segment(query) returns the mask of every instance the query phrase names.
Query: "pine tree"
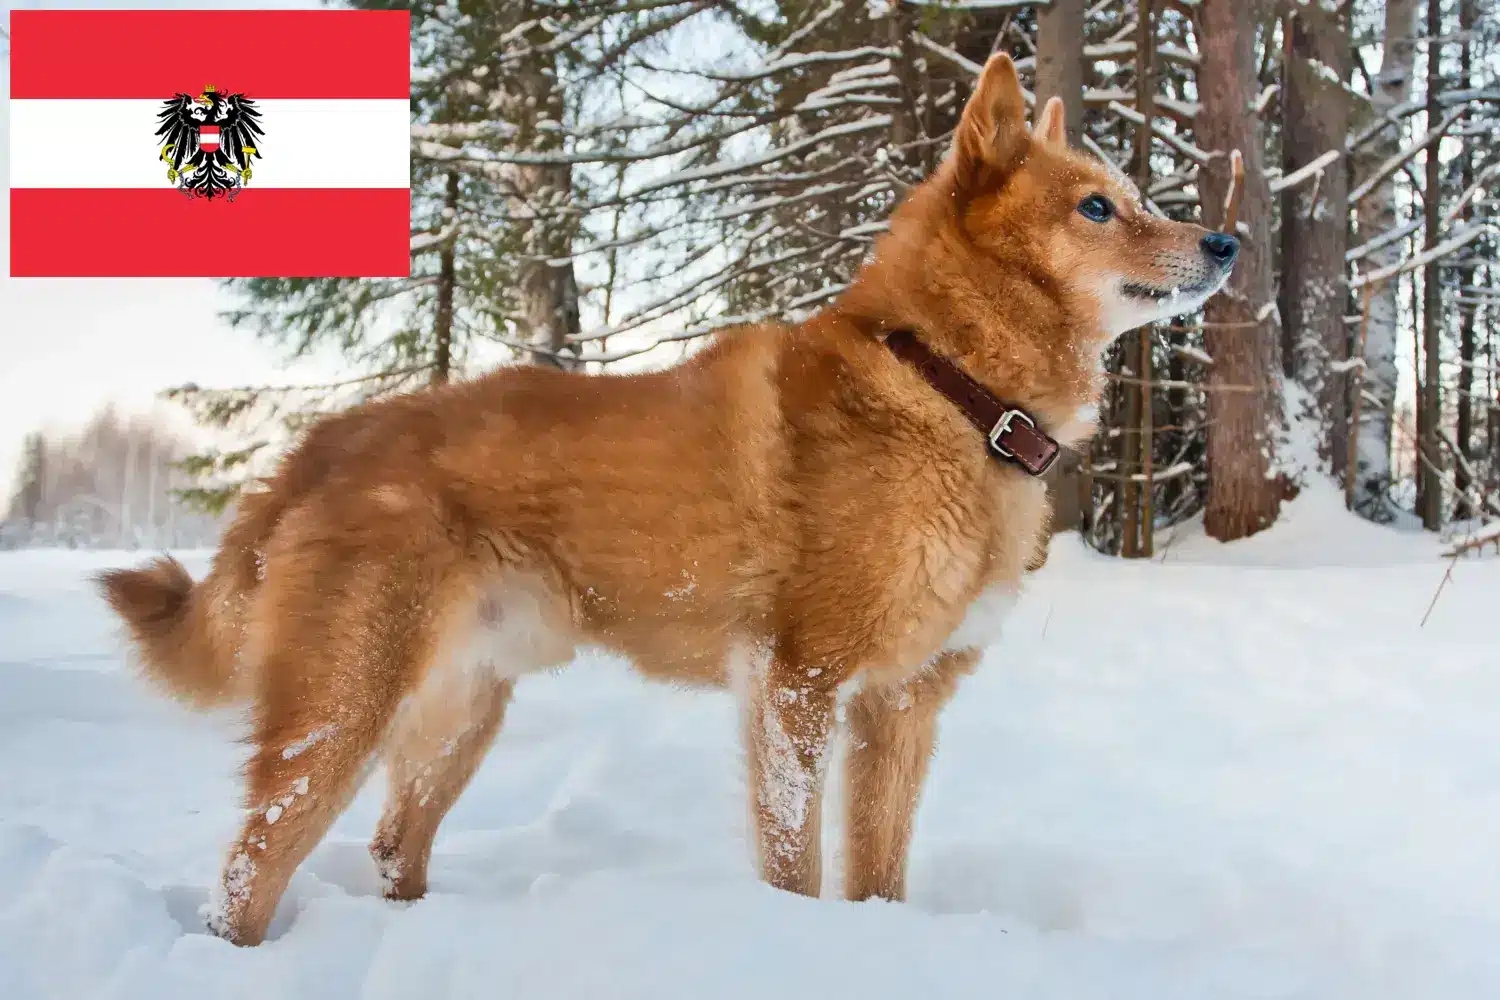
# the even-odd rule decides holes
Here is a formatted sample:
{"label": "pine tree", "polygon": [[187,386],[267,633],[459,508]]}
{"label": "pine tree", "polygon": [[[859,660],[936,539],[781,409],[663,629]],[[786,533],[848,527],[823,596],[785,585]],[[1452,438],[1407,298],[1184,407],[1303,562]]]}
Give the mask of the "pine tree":
{"label": "pine tree", "polygon": [[411,275],[391,279],[255,278],[227,282],[238,301],[226,317],[283,348],[292,359],[334,350],[356,376],[328,386],[250,387],[210,390],[188,385],[170,393],[209,426],[255,430],[260,436],[240,449],[194,457],[189,468],[209,480],[191,498],[208,509],[219,509],[233,497],[244,477],[264,467],[264,458],[321,414],[368,399],[448,381],[488,345],[514,344],[518,317],[537,318],[535,262],[518,251],[528,241],[546,257],[567,249],[567,239],[548,230],[555,217],[516,222],[517,191],[556,199],[557,193],[463,167],[455,160],[476,144],[498,147],[522,130],[504,115],[521,119],[533,134],[541,118],[527,99],[512,92],[509,53],[500,42],[532,12],[527,5],[360,0],[354,5],[367,9],[398,7],[411,10],[414,54]]}
{"label": "pine tree", "polygon": [[23,521],[29,525],[39,519],[42,504],[44,484],[47,476],[46,450],[44,436],[38,431],[25,436],[20,467],[16,477],[17,491],[11,502],[7,519]]}
{"label": "pine tree", "polygon": [[[1206,340],[1212,360],[1208,409],[1209,488],[1204,526],[1210,536],[1227,541],[1259,532],[1275,521],[1286,489],[1277,469],[1278,441],[1283,432],[1281,366],[1279,326],[1272,289],[1271,202],[1264,161],[1265,146],[1259,122],[1245,114],[1258,92],[1256,43],[1265,5],[1259,0],[1204,0],[1199,12],[1199,40],[1202,56],[1198,86],[1201,102],[1199,140],[1214,151],[1240,150],[1245,164],[1238,194],[1241,252],[1228,286],[1205,307]],[[1224,213],[1231,180],[1229,157],[1222,157],[1199,172],[1205,224],[1216,229],[1230,224]]]}
{"label": "pine tree", "polygon": [[[1076,141],[1139,180],[1151,211],[1212,226],[1223,222],[1232,149],[1244,154],[1238,223],[1245,246],[1231,286],[1204,311],[1125,339],[1108,354],[1100,433],[1082,456],[1078,521],[1091,545],[1122,554],[1149,554],[1155,530],[1205,511],[1210,533],[1235,538],[1271,524],[1287,488],[1281,461],[1283,371],[1311,390],[1325,465],[1337,473],[1354,441],[1353,504],[1373,517],[1388,511],[1395,352],[1415,331],[1423,286],[1441,299],[1428,334],[1438,375],[1423,382],[1445,395],[1427,441],[1454,470],[1437,478],[1459,513],[1489,510],[1483,491],[1497,474],[1493,298],[1485,285],[1495,253],[1492,143],[1470,143],[1459,157],[1451,138],[1484,134],[1496,124],[1492,62],[1451,45],[1420,132],[1426,101],[1408,101],[1414,0],[1281,4],[1263,0],[1065,0],[952,5],[898,0],[517,0],[511,3],[429,1],[413,4],[413,277],[389,281],[281,280],[237,283],[243,302],[231,316],[298,354],[331,349],[345,356],[356,376],[336,386],[180,392],[209,422],[267,427],[258,440],[199,464],[229,485],[316,412],[449,379],[504,358],[570,367],[660,363],[727,325],[803,317],[838,296],[907,189],[936,168],[978,68],[992,51],[1005,49],[1040,96],[1063,95]],[[1449,2],[1477,46],[1497,30],[1464,0]],[[1437,175],[1429,198],[1410,166],[1430,147]],[[1439,214],[1408,247],[1422,223],[1399,210],[1424,198]],[[1378,78],[1366,66],[1383,24],[1391,25]],[[1351,203],[1359,212],[1356,247],[1345,250]],[[1369,321],[1352,327],[1345,313],[1359,312],[1368,288]],[[1279,276],[1285,339],[1274,301]]]}
{"label": "pine tree", "polygon": [[[1348,448],[1347,402],[1349,333],[1344,320],[1348,295],[1345,258],[1349,220],[1347,171],[1339,164],[1317,172],[1313,179],[1287,188],[1280,194],[1283,356],[1287,374],[1304,386],[1315,412],[1293,417],[1316,420],[1318,452],[1328,471],[1338,478],[1344,473]],[[1348,61],[1350,46],[1347,5],[1311,3],[1290,6],[1284,19],[1285,45],[1282,158],[1286,176],[1317,163],[1329,153],[1340,154],[1349,132],[1350,102]]]}

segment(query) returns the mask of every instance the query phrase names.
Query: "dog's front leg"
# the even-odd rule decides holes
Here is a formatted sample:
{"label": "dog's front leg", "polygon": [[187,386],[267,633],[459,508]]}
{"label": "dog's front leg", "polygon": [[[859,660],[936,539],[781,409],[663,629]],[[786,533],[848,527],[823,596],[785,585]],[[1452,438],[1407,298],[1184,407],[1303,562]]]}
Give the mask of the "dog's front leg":
{"label": "dog's front leg", "polygon": [[750,774],[751,807],[756,828],[762,878],[775,887],[809,896],[817,896],[821,882],[820,831],[826,752],[833,719],[835,694],[825,686],[811,683],[806,670],[796,670],[776,659],[765,673],[752,683],[746,737]]}
{"label": "dog's front leg", "polygon": [[937,717],[957,686],[960,677],[971,670],[978,658],[977,652],[945,653],[920,674],[900,684],[869,687],[859,692],[848,705],[849,748],[846,761],[845,894],[851,901],[877,897],[897,901],[905,899],[907,865],[914,817],[935,743]]}

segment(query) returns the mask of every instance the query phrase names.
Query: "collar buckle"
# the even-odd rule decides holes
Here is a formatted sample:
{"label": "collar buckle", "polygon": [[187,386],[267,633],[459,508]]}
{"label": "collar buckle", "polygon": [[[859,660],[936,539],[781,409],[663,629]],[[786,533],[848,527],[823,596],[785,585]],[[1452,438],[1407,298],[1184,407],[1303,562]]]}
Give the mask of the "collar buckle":
{"label": "collar buckle", "polygon": [[1002,443],[1002,438],[1012,432],[1014,422],[1018,420],[1035,430],[1036,424],[1033,418],[1023,411],[1018,409],[1007,409],[988,433],[988,441],[995,452],[1002,457],[1014,460],[1018,457],[1015,452]]}

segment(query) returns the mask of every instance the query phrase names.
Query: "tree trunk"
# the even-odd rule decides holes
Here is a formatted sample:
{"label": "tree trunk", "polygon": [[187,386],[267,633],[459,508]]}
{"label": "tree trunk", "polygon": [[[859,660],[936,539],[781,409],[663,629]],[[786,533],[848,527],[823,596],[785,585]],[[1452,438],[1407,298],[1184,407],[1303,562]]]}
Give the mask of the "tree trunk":
{"label": "tree trunk", "polygon": [[[1346,305],[1345,260],[1348,227],[1347,170],[1338,162],[1315,178],[1287,191],[1282,197],[1283,345],[1290,349],[1289,372],[1306,388],[1316,409],[1319,454],[1333,476],[1341,477],[1346,467],[1348,375],[1333,370],[1333,365],[1348,358],[1349,335],[1343,319]],[[1286,19],[1288,62],[1285,70],[1283,160],[1288,175],[1326,152],[1342,148],[1349,131],[1349,99],[1343,84],[1348,78],[1349,36],[1346,5],[1331,10],[1323,4],[1295,5]]]}
{"label": "tree trunk", "polygon": [[[1122,356],[1131,359],[1129,363],[1139,384],[1126,386],[1126,418],[1118,441],[1120,448],[1117,467],[1121,477],[1119,486],[1124,498],[1123,535],[1120,554],[1126,558],[1150,557],[1152,549],[1149,507],[1150,482],[1133,480],[1134,475],[1146,475],[1151,445],[1150,434],[1150,328],[1140,328],[1131,332],[1122,342]],[[1134,130],[1133,173],[1140,191],[1148,190],[1151,177],[1151,126],[1154,116],[1155,83],[1153,70],[1155,41],[1155,15],[1153,0],[1138,0],[1135,67],[1136,83],[1136,108],[1145,121]]]}
{"label": "tree trunk", "polygon": [[[1036,95],[1038,111],[1052,95],[1063,98],[1068,140],[1072,146],[1080,143],[1084,115],[1083,60],[1085,0],[1055,0],[1050,6],[1038,12]],[[1080,488],[1080,456],[1069,450],[1046,476],[1053,510],[1052,531],[1083,529],[1086,522],[1084,508],[1092,505],[1091,499],[1085,501]]]}
{"label": "tree trunk", "polygon": [[[1486,354],[1492,367],[1486,371],[1486,383],[1488,387],[1485,446],[1490,473],[1487,488],[1493,492],[1500,492],[1500,374],[1493,366],[1500,361],[1500,332],[1495,321],[1494,306],[1490,305],[1486,309],[1488,331]],[[1485,264],[1485,272],[1488,283],[1493,284],[1496,279],[1493,264]]]}
{"label": "tree trunk", "polygon": [[[455,240],[451,239],[441,248],[434,326],[435,352],[430,382],[434,385],[446,383],[451,376],[454,305],[456,279]],[[457,216],[460,177],[456,170],[448,174],[444,204],[445,208],[442,224],[446,226]]]}
{"label": "tree trunk", "polygon": [[[1473,485],[1469,472],[1476,457],[1473,447],[1473,412],[1475,341],[1475,305],[1466,303],[1459,306],[1460,334],[1456,435],[1458,451],[1465,461],[1456,463],[1455,478],[1457,489],[1454,516],[1457,520],[1469,519],[1477,514],[1464,498]],[[1467,191],[1474,181],[1474,157],[1477,151],[1477,143],[1466,143],[1462,154],[1461,190]],[[1475,26],[1477,19],[1476,0],[1462,0],[1459,10],[1460,32],[1466,35]],[[1460,89],[1472,86],[1471,44],[1464,43],[1461,49]],[[1461,272],[1464,286],[1477,286],[1477,264],[1467,263]],[[1472,221],[1472,210],[1466,207],[1463,214],[1464,223]]]}
{"label": "tree trunk", "polygon": [[[516,166],[513,176],[519,215],[531,219],[522,232],[518,281],[520,323],[525,341],[539,349],[531,356],[535,364],[569,369],[581,366],[578,348],[567,339],[580,331],[577,284],[572,261],[557,265],[550,261],[568,257],[572,250],[573,224],[561,210],[572,196],[572,168],[567,164]],[[563,148],[559,132],[535,128],[538,121],[564,122],[566,107],[553,56],[546,54],[555,30],[545,18],[531,26],[529,37],[537,52],[514,72],[514,84],[525,102],[519,138],[524,146],[538,152],[553,152]]]}
{"label": "tree trunk", "polygon": [[565,166],[525,166],[517,169],[525,194],[526,210],[534,215],[523,236],[522,262],[519,267],[520,320],[526,341],[540,349],[531,357],[535,364],[560,368],[573,368],[579,363],[568,354],[577,355],[576,347],[569,343],[568,336],[580,331],[576,278],[572,261],[558,266],[549,262],[548,257],[566,257],[571,251],[571,241],[561,220],[552,211],[571,191],[571,168]]}
{"label": "tree trunk", "polygon": [[[1272,289],[1269,188],[1264,174],[1263,139],[1258,119],[1246,110],[1257,90],[1255,42],[1262,3],[1255,0],[1203,0],[1200,17],[1201,66],[1197,77],[1201,104],[1197,132],[1201,146],[1216,151],[1241,150],[1246,170],[1237,230],[1243,246],[1230,283],[1205,309],[1205,340],[1214,363],[1210,371],[1208,405],[1208,489],[1204,526],[1210,536],[1226,541],[1248,536],[1275,523],[1287,485],[1277,466],[1277,442],[1284,429],[1279,325]],[[1210,227],[1222,225],[1230,179],[1228,156],[1216,159],[1200,173],[1204,220]],[[1220,391],[1219,386],[1252,386],[1252,391]]]}
{"label": "tree trunk", "polygon": [[[1358,435],[1355,508],[1368,518],[1385,521],[1391,517],[1386,498],[1390,483],[1397,370],[1399,281],[1394,279],[1376,286],[1372,291],[1365,349],[1364,402]],[[1386,0],[1381,69],[1373,81],[1372,122],[1408,98],[1412,76],[1417,0]],[[1398,225],[1395,180],[1389,177],[1361,202],[1358,214],[1359,242],[1363,243]],[[1379,139],[1368,144],[1358,160],[1359,174],[1366,175],[1399,149],[1401,130],[1391,127],[1382,132]],[[1393,264],[1402,258],[1402,240],[1365,256],[1361,270],[1372,271]]]}
{"label": "tree trunk", "polygon": [[[1482,436],[1489,472],[1486,488],[1493,492],[1500,492],[1500,373],[1494,366],[1500,362],[1500,328],[1495,319],[1495,306],[1490,305],[1486,307],[1487,330],[1486,339],[1487,348],[1485,354],[1491,366],[1485,371],[1486,397],[1488,401],[1486,407],[1485,430]],[[1486,263],[1484,267],[1485,279],[1492,285],[1496,279],[1494,264]]]}
{"label": "tree trunk", "polygon": [[1051,96],[1061,96],[1065,107],[1068,142],[1072,145],[1079,144],[1083,131],[1084,109],[1084,67],[1083,62],[1085,0],[1053,0],[1052,4],[1038,12],[1038,41],[1036,71],[1036,97],[1039,110]]}
{"label": "tree trunk", "polygon": [[[1418,512],[1426,529],[1436,531],[1441,527],[1443,494],[1440,473],[1443,458],[1438,437],[1441,418],[1440,344],[1441,336],[1441,262],[1434,261],[1423,270],[1423,327],[1424,375],[1419,410]],[[1427,0],[1427,89],[1426,106],[1428,127],[1438,122],[1441,114],[1437,99],[1441,86],[1440,64],[1441,0]],[[1430,249],[1440,241],[1441,174],[1437,142],[1425,151],[1424,207],[1425,247]]]}
{"label": "tree trunk", "polygon": [[892,119],[890,131],[891,146],[897,148],[904,147],[917,134],[915,96],[917,92],[916,75],[910,57],[910,19],[904,5],[893,1],[883,12],[885,41],[888,46],[902,53],[902,57],[893,62],[892,72],[899,82],[895,95],[902,103],[890,112]]}
{"label": "tree trunk", "polygon": [[40,433],[27,434],[23,450],[23,463],[20,481],[20,488],[13,508],[28,525],[40,519],[45,493],[45,482],[47,474],[47,453],[45,437]]}

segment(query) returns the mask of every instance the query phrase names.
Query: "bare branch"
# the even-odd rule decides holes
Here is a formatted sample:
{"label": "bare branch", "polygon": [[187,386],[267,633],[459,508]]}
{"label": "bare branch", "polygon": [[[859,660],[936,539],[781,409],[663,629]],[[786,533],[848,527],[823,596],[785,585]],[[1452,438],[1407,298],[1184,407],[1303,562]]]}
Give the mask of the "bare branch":
{"label": "bare branch", "polygon": [[1223,230],[1232,233],[1236,231],[1241,203],[1243,198],[1245,171],[1243,155],[1239,149],[1233,149],[1230,154],[1231,172],[1230,184],[1225,196]]}

